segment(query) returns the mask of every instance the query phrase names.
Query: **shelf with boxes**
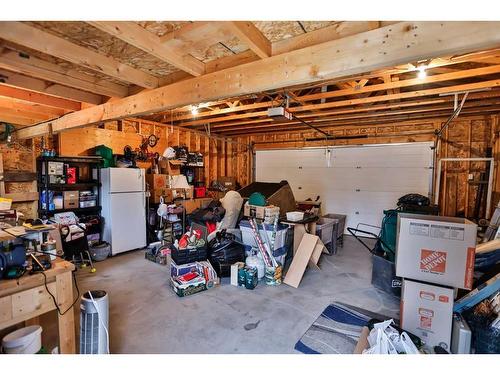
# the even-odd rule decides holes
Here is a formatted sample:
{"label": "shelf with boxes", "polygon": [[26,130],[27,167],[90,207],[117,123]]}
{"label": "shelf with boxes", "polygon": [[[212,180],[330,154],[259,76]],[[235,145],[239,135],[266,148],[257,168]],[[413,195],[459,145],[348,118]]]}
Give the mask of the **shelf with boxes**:
{"label": "shelf with boxes", "polygon": [[102,157],[39,157],[37,160],[37,173],[38,191],[40,197],[38,211],[40,217],[46,217],[56,213],[68,211],[73,211],[77,214],[84,214],[99,213],[101,209],[100,202],[100,168],[102,161]]}

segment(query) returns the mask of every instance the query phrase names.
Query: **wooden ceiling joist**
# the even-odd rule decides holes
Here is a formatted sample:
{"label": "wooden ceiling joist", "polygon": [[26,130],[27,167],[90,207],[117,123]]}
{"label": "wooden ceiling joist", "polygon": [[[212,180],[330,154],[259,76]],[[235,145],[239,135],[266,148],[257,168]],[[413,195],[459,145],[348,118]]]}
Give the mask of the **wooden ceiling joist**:
{"label": "wooden ceiling joist", "polygon": [[117,84],[104,80],[95,78],[89,75],[54,64],[29,55],[6,49],[0,56],[0,68],[52,82],[98,94],[113,97],[124,97],[128,95],[128,89],[126,86]]}
{"label": "wooden ceiling joist", "polygon": [[12,87],[5,85],[0,84],[0,96],[9,98],[13,98],[24,101],[33,103],[37,103],[42,105],[51,107],[55,108],[59,108],[71,111],[78,111],[82,109],[82,106],[80,102],[44,94],[28,90]]}
{"label": "wooden ceiling joist", "polygon": [[[312,94],[299,96],[297,99],[304,102],[330,98],[360,94],[421,85],[432,83],[468,78],[500,73],[500,65],[482,68],[470,69],[457,72],[429,76],[424,79],[417,78],[372,85],[368,86],[364,85],[349,86],[348,88],[339,90],[323,92]],[[201,112],[195,115],[189,113],[187,114],[174,116],[171,120],[175,121],[197,119],[220,114],[226,114],[260,108],[266,108],[277,104],[274,102],[263,102],[254,104],[239,106],[232,108],[226,108],[209,112]],[[205,122],[211,122],[208,118]],[[188,123],[185,125],[190,125],[193,123]]]}
{"label": "wooden ceiling joist", "polygon": [[103,101],[102,96],[62,85],[49,82],[2,69],[0,67],[0,83],[11,86],[48,94],[81,102],[92,104],[101,104]]}
{"label": "wooden ceiling joist", "polygon": [[[459,91],[475,90],[496,87],[500,86],[500,79],[470,84],[466,84],[453,86],[449,86],[435,89],[420,90],[395,94],[387,94],[364,98],[359,98],[328,102],[317,104],[311,104],[287,108],[291,113],[298,113],[308,111],[316,111],[326,109],[375,103],[395,100],[417,98],[448,93]],[[193,126],[206,124],[208,123],[213,124],[221,122],[239,120],[267,115],[267,111],[259,111],[255,112],[248,112],[229,116],[198,120],[182,124],[184,126]]]}
{"label": "wooden ceiling joist", "polygon": [[[302,119],[306,120],[306,122],[316,126],[326,122],[352,120],[356,119],[381,118],[389,118],[396,115],[407,115],[420,114],[440,111],[441,112],[447,111],[450,115],[453,111],[453,103],[441,105],[437,105],[397,110],[388,110],[387,108],[377,111],[373,110],[366,113],[361,111],[351,112],[355,114],[339,116],[338,113],[334,116],[316,117],[310,120],[302,116],[298,116]],[[213,126],[212,130],[219,133],[235,131],[243,131],[259,128],[259,129],[278,128],[286,128],[292,126],[301,124],[301,121],[285,121],[281,122],[267,122],[260,124],[238,124],[237,126],[217,127]],[[492,106],[500,111],[500,98],[490,100],[474,103],[468,102],[464,107],[472,110],[476,110],[480,111]]]}
{"label": "wooden ceiling joist", "polygon": [[185,54],[195,54],[203,51],[212,46],[224,41],[229,40],[234,37],[230,30],[225,27],[221,27],[219,22],[203,21],[197,21],[185,24],[184,24],[178,29],[172,31],[160,37],[160,42],[166,45],[183,50]]}
{"label": "wooden ceiling joist", "polygon": [[0,121],[9,123],[13,125],[22,126],[26,126],[36,124],[36,123],[41,122],[28,117],[15,115],[11,113],[7,113],[3,112],[0,108]]}
{"label": "wooden ceiling joist", "polygon": [[162,42],[158,36],[150,32],[134,22],[122,21],[117,22],[99,21],[88,21],[89,24],[146,52],[194,76],[198,76],[205,73],[205,68],[204,63],[200,61],[188,54],[183,54],[183,51],[179,49]]}
{"label": "wooden ceiling joist", "polygon": [[299,49],[350,36],[375,29],[381,27],[379,21],[344,21],[316,30],[299,35],[294,37],[288,38],[272,43],[272,55],[277,55]]}
{"label": "wooden ceiling joist", "polygon": [[247,51],[233,55],[231,55],[207,62],[206,65],[206,74],[211,73],[222,70],[249,63],[259,60],[259,57],[251,50],[247,50]]}
{"label": "wooden ceiling joist", "polygon": [[[496,32],[499,22],[402,22],[393,25],[271,57],[243,65],[208,74],[118,100],[69,114],[59,119],[17,131],[18,138],[28,138],[44,134],[52,127],[53,132],[97,123],[98,122],[154,113],[182,106],[297,85],[341,78],[405,63],[415,61],[497,47],[500,43],[500,33]],[[500,81],[486,83],[497,85]],[[370,98],[356,99],[365,100]]]}
{"label": "wooden ceiling joist", "polygon": [[55,108],[47,106],[43,106],[39,104],[26,102],[9,97],[4,97],[0,96],[0,108],[16,109],[20,111],[25,111],[45,115],[61,116],[68,112],[63,109]]}
{"label": "wooden ceiling joist", "polygon": [[45,114],[35,111],[30,111],[26,109],[16,108],[8,108],[0,107],[0,113],[9,115],[15,117],[24,118],[32,120],[35,122],[40,122],[48,120],[59,116],[46,113]]}
{"label": "wooden ceiling joist", "polygon": [[266,58],[271,56],[272,52],[272,48],[271,43],[253,23],[249,21],[227,21],[222,23],[230,28],[234,34],[238,37],[238,39],[244,43],[256,54],[261,58]]}
{"label": "wooden ceiling joist", "polygon": [[[373,97],[356,99],[345,100],[320,104],[316,104],[294,107],[289,108],[289,111],[301,117],[301,112],[316,111],[324,109],[355,106],[363,104],[379,103],[403,98],[408,99],[443,94],[460,91],[475,90],[500,86],[500,80],[489,81],[463,85],[445,87],[441,88],[416,91],[405,93],[385,95],[381,95]],[[208,121],[203,121],[206,123],[214,124],[219,122],[239,120],[239,124],[243,124],[246,122],[242,119],[254,117],[266,116],[267,111],[253,112],[215,119]],[[272,119],[266,118],[260,122],[272,122]],[[200,122],[195,124],[200,126],[203,122]],[[314,113],[318,116],[318,111]]]}
{"label": "wooden ceiling joist", "polygon": [[[333,121],[320,125],[314,125],[324,131],[332,130],[338,127],[344,126],[361,125],[367,126],[381,124],[393,124],[397,122],[412,120],[417,120],[443,118],[444,122],[450,115],[449,111],[444,111],[440,112],[424,113],[406,115],[400,115],[388,116],[378,119],[360,119]],[[312,130],[303,124],[289,125],[286,129],[277,127],[265,129],[261,129],[260,127],[252,127],[251,129],[226,131],[228,132],[218,133],[223,136],[228,137],[243,135],[278,132],[287,132],[299,130]],[[485,115],[492,114],[496,114],[500,113],[500,107],[493,108],[464,110],[461,116]],[[324,136],[318,133],[318,139]]]}
{"label": "wooden ceiling joist", "polygon": [[145,88],[154,88],[158,87],[158,79],[154,76],[105,56],[56,36],[20,22],[0,22],[0,38],[16,44],[30,48],[46,54],[51,55],[98,72],[105,74],[125,82],[129,82]]}

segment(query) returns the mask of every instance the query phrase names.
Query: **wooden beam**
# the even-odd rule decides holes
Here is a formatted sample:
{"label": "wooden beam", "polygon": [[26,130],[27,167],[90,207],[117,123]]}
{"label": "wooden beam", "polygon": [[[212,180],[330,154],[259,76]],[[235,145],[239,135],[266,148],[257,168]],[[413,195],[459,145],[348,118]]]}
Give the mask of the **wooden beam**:
{"label": "wooden beam", "polygon": [[257,55],[262,58],[266,58],[271,56],[272,50],[271,43],[253,23],[249,21],[227,21],[222,23],[230,28],[240,41],[244,43]]}
{"label": "wooden beam", "polygon": [[59,116],[51,114],[42,114],[38,112],[28,111],[24,109],[14,108],[0,108],[0,113],[5,116],[19,117],[19,119],[23,119],[33,120],[33,122],[41,122],[45,121],[59,117]]}
{"label": "wooden beam", "polygon": [[23,75],[0,68],[0,83],[15,87],[19,87],[25,89],[42,93],[48,94],[81,102],[84,102],[92,104],[102,104],[102,97],[99,95],[69,87],[44,81],[39,79]]}
{"label": "wooden beam", "polygon": [[485,48],[491,48],[500,44],[500,34],[496,31],[500,24],[496,22],[403,22],[397,24],[265,59],[187,80],[70,114],[56,120],[21,130],[17,134],[19,138],[30,138],[46,133],[50,127],[56,132],[68,129],[126,117],[149,114],[194,103],[215,100],[285,87],[345,77],[412,61],[418,61],[436,56],[467,52]]}
{"label": "wooden beam", "polygon": [[[392,124],[399,123],[402,121],[414,121],[426,119],[430,119],[443,118],[444,120],[449,116],[450,112],[448,111],[425,113],[411,115],[389,115],[381,118],[369,119],[363,119],[345,120],[333,121],[320,125],[315,126],[324,130],[333,129],[336,127],[352,125],[361,125]],[[312,131],[310,128],[302,124],[288,126],[286,129],[278,127],[269,127],[266,129],[261,129],[261,127],[254,127],[247,129],[238,129],[230,131],[216,133],[222,136],[227,137],[232,136],[253,134],[275,132],[277,131],[282,132],[288,132],[300,130],[307,130]],[[500,107],[493,107],[495,108],[481,109],[473,109],[465,111],[460,116],[484,115],[495,114],[500,113]]]}
{"label": "wooden beam", "polygon": [[68,112],[62,109],[45,106],[38,104],[23,101],[13,98],[0,96],[0,108],[15,109],[21,111],[25,111],[45,115],[61,116]]}
{"label": "wooden beam", "polygon": [[20,192],[18,193],[8,193],[3,195],[2,197],[12,199],[13,204],[14,203],[20,202],[35,201],[39,199],[39,197],[38,192]]}
{"label": "wooden beam", "polygon": [[[332,112],[331,114],[323,116],[316,116],[312,119],[308,119],[304,116],[299,117],[312,125],[317,125],[325,122],[350,120],[357,119],[366,119],[376,117],[386,117],[396,115],[408,115],[412,116],[430,112],[442,111],[441,112],[448,110],[450,116],[453,111],[453,102],[442,105],[437,105],[397,110],[390,110],[393,106],[377,106],[378,111],[373,110],[367,111],[344,111]],[[257,125],[255,124],[239,124],[236,126],[229,126],[225,124],[218,127],[213,126],[213,131],[220,132],[229,132],[237,130],[248,130],[258,128],[269,128],[273,127],[288,128],[288,127],[301,124],[300,121],[293,121],[273,122],[268,122]],[[496,106],[498,109],[500,105],[500,98],[496,98],[488,101],[481,101],[474,103],[468,103],[464,108],[481,111],[486,110],[485,107]],[[340,116],[338,114],[351,112],[355,114]]]}
{"label": "wooden beam", "polygon": [[0,22],[0,38],[4,39],[16,44],[30,48],[49,55],[55,56],[73,63],[126,82],[131,82],[143,87],[150,88],[158,87],[158,79],[151,75],[98,53],[36,28],[19,22]]}
{"label": "wooden beam", "polygon": [[54,108],[61,108],[65,110],[76,111],[82,109],[81,103],[71,100],[43,94],[36,92],[31,91],[0,84],[0,96],[4,97],[13,98],[27,102],[36,103]]}
{"label": "wooden beam", "polygon": [[87,74],[42,60],[24,53],[23,53],[8,50],[0,55],[0,68],[6,69],[15,72],[72,87],[94,93],[114,97],[124,97],[128,95],[128,89],[126,86],[113,83],[102,79],[98,79]]}
{"label": "wooden beam", "polygon": [[174,66],[195,76],[198,76],[205,73],[204,63],[189,55],[183,54],[181,50],[170,46],[166,44],[162,44],[158,36],[150,32],[134,22],[122,21],[113,22],[103,21],[89,21],[87,23],[136,47]]}
{"label": "wooden beam", "polygon": [[6,172],[4,171],[3,175],[0,179],[1,180],[5,182],[27,182],[31,181],[36,180],[36,174],[35,172],[13,171]]}
{"label": "wooden beam", "polygon": [[9,123],[14,125],[25,126],[32,125],[36,124],[40,122],[32,118],[8,113],[6,113],[2,110],[0,110],[0,121]]}
{"label": "wooden beam", "polygon": [[190,23],[184,24],[178,29],[164,35],[160,37],[160,42],[166,45],[177,48],[186,54],[190,54],[196,57],[198,55],[203,53],[209,47],[221,42],[232,39],[234,36],[228,28],[222,27],[219,22],[203,21],[196,21]]}
{"label": "wooden beam", "polygon": [[[389,94],[363,98],[350,99],[323,103],[319,104],[311,104],[288,108],[289,112],[294,113],[298,113],[306,111],[315,111],[325,109],[365,104],[382,102],[400,99],[406,99],[423,97],[459,91],[475,90],[500,86],[500,79],[498,80],[487,81],[471,84],[466,84],[433,89],[421,90],[396,94]],[[261,111],[257,112],[249,112],[230,116],[213,118],[193,121],[182,125],[189,126],[201,125],[209,123],[214,124],[220,122],[263,116],[267,116],[267,111]]]}
{"label": "wooden beam", "polygon": [[248,50],[234,55],[231,55],[214,60],[210,61],[206,63],[206,74],[211,73],[253,62],[259,60],[259,58],[252,50]]}
{"label": "wooden beam", "polygon": [[[322,92],[315,94],[303,95],[296,98],[303,102],[329,98],[340,97],[358,94],[382,91],[404,87],[418,86],[420,85],[454,80],[466,78],[475,77],[500,73],[500,65],[482,68],[472,69],[451,73],[429,76],[424,79],[417,78],[400,81],[389,81],[386,83],[360,87],[357,86],[339,90]],[[272,102],[263,102],[229,108],[220,109],[209,112],[203,112],[199,113],[195,116],[191,114],[187,114],[174,117],[174,121],[194,119],[200,123],[198,119],[219,114],[227,114],[246,110],[270,107],[277,104]],[[207,119],[202,122],[212,122]],[[185,125],[192,125],[190,123]]]}
{"label": "wooden beam", "polygon": [[345,21],[338,23],[293,37],[274,42],[272,45],[272,56],[277,55],[299,49],[334,40],[350,36],[375,29],[380,27],[380,22],[376,21]]}

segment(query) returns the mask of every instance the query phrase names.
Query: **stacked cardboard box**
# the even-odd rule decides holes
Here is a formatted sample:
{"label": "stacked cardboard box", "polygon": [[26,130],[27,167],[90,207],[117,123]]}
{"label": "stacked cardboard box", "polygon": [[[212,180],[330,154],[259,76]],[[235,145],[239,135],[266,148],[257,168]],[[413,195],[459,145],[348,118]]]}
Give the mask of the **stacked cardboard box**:
{"label": "stacked cardboard box", "polygon": [[185,188],[170,188],[170,175],[166,174],[146,174],[146,181],[148,185],[151,196],[151,201],[154,203],[160,203],[160,199],[162,196],[166,203],[173,202],[174,199],[178,198],[189,199],[193,199],[193,187]]}
{"label": "stacked cardboard box", "polygon": [[449,351],[451,340],[453,302],[455,293],[454,288],[471,289],[474,265],[477,225],[465,219],[401,213],[398,217],[398,226],[396,256],[396,275],[404,278],[402,287],[401,306],[401,327],[406,330],[418,336],[429,346],[439,345]]}

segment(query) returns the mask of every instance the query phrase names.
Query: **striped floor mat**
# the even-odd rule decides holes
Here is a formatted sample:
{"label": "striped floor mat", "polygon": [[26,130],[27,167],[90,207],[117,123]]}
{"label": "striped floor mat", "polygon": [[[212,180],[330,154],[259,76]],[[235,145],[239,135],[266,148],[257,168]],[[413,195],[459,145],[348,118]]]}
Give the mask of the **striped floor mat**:
{"label": "striped floor mat", "polygon": [[375,318],[381,320],[389,319],[388,317],[359,308],[342,303],[334,302],[326,308],[295,345],[295,350],[307,354],[351,354],[354,350],[362,329],[370,319]]}

